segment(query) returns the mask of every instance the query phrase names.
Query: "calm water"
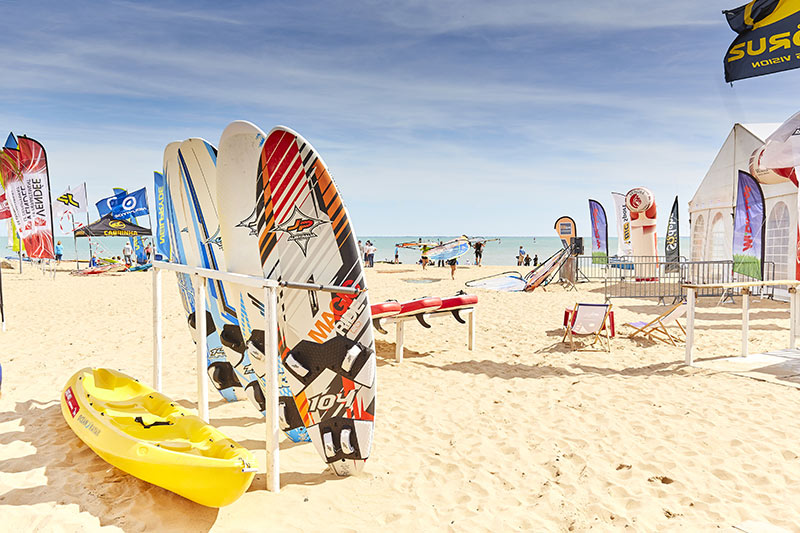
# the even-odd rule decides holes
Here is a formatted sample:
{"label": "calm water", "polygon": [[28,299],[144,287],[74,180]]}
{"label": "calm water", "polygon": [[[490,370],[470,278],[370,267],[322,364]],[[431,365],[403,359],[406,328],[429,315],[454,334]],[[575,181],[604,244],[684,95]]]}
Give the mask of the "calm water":
{"label": "calm water", "polygon": [[[516,265],[518,252],[520,245],[532,258],[538,254],[540,263],[561,248],[561,240],[557,237],[542,236],[536,237],[492,236],[481,236],[481,238],[497,238],[501,240],[486,243],[482,264],[487,265]],[[378,250],[375,256],[375,261],[394,261],[395,243],[417,241],[421,236],[358,236],[363,243],[369,240],[376,246]],[[399,258],[402,263],[416,263],[420,258],[419,250],[399,248]],[[422,236],[423,242],[446,241],[454,239],[459,236]],[[680,238],[680,246],[682,255],[689,255],[690,238]],[[474,264],[474,252],[470,252],[458,259],[460,264]],[[609,251],[612,256],[616,254],[617,244],[617,239],[609,236]],[[589,237],[584,237],[585,251],[587,255],[591,254]],[[665,243],[663,239],[659,239],[659,253],[663,255]]]}
{"label": "calm water", "polygon": [[[554,236],[526,237],[501,236],[499,241],[487,242],[483,256],[483,265],[516,265],[516,258],[519,247],[523,246],[526,252],[533,257],[538,254],[540,262],[556,252],[561,246],[559,238]],[[377,248],[376,261],[393,261],[394,257],[395,243],[419,240],[420,236],[361,236],[362,243],[370,240]],[[112,237],[91,239],[95,245],[100,243],[100,257],[118,256],[122,254],[122,249],[128,238]],[[57,240],[61,240],[64,247],[65,259],[74,259],[76,254],[72,236],[57,236]],[[399,257],[402,263],[416,263],[421,256],[418,250],[400,248]],[[78,257],[83,260],[89,259],[88,241],[85,237],[78,240]],[[2,257],[16,255],[6,245],[7,240],[5,236],[0,236],[0,242],[3,248]],[[447,241],[458,236],[422,236],[423,241]],[[688,237],[681,239],[681,254],[688,256],[690,242]],[[460,264],[474,264],[474,253],[470,252],[459,259]],[[617,238],[609,237],[610,255],[616,255]],[[659,253],[664,254],[664,240],[659,238]],[[585,252],[588,256],[591,252],[587,245]],[[480,236],[484,238],[499,238],[495,236]],[[583,243],[590,243],[589,239],[585,237]]]}

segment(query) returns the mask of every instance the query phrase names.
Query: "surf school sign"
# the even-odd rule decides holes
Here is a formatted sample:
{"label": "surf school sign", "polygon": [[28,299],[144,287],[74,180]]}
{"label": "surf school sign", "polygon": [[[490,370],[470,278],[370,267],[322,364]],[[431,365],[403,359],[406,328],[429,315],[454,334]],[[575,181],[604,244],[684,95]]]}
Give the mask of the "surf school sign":
{"label": "surf school sign", "polygon": [[729,82],[773,73],[800,67],[800,3],[795,0],[754,0],[746,5],[724,12],[730,26],[738,35],[728,49],[724,61],[725,81]]}

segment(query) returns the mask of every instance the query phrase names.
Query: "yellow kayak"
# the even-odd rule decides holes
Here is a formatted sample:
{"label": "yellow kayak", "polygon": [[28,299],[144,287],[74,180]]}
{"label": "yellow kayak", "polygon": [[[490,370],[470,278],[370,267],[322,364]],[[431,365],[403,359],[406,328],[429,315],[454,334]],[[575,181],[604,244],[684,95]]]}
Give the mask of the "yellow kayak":
{"label": "yellow kayak", "polygon": [[79,438],[108,463],[134,476],[206,506],[219,507],[232,503],[246,491],[254,478],[255,460],[251,453],[213,427],[161,394],[120,372],[108,369],[84,368],[71,377],[62,392],[61,407],[64,418]]}

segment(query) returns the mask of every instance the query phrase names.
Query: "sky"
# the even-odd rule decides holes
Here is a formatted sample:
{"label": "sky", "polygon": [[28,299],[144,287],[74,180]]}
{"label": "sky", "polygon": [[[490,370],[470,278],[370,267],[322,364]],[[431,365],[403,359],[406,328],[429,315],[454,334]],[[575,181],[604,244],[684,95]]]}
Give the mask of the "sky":
{"label": "sky", "polygon": [[688,203],[734,123],[782,122],[796,111],[800,69],[726,84],[721,61],[735,36],[720,11],[736,7],[744,1],[648,0],[471,1],[253,2],[2,2],[3,24],[0,127],[36,138],[47,148],[53,196],[86,180],[91,203],[110,194],[113,187],[152,189],[152,172],[161,168],[164,147],[171,141],[199,136],[216,145],[225,126],[235,119],[250,120],[266,131],[280,123],[302,134],[326,161],[360,235],[554,235],[553,224],[560,215],[573,216],[582,235],[589,235],[588,198],[598,199],[613,217],[612,191],[626,192],[637,185],[651,188],[660,207],[659,234],[665,230],[668,211],[676,194],[681,202],[681,233],[688,236]]}

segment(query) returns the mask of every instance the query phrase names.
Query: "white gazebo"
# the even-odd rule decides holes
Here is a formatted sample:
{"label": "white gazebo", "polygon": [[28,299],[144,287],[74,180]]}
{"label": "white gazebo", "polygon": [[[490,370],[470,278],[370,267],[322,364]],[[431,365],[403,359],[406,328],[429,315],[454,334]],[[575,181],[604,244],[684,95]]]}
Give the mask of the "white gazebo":
{"label": "white gazebo", "polygon": [[[691,261],[712,260],[732,260],[733,215],[736,199],[738,170],[748,171],[750,156],[780,124],[741,124],[735,123],[689,204],[691,236]],[[796,242],[797,204],[797,188],[790,182],[763,186],[767,220],[766,228],[765,261],[775,263],[774,279],[793,279]],[[776,297],[788,300],[788,291],[776,289]]]}

